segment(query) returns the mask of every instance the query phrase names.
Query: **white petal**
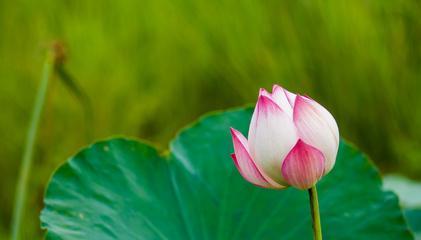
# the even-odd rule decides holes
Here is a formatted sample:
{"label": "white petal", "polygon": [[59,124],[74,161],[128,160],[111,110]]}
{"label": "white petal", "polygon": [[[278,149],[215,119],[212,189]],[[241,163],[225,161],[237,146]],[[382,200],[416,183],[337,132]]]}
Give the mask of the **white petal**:
{"label": "white petal", "polygon": [[338,127],[334,118],[325,108],[313,100],[302,96],[297,96],[295,101],[294,110],[294,122],[297,129],[299,137],[306,143],[319,149],[325,155],[325,174],[329,172],[333,168],[338,150],[339,144],[339,134]]}
{"label": "white petal", "polygon": [[287,97],[288,101],[290,104],[293,109],[294,107],[295,102],[296,94],[292,93],[285,89],[283,89],[284,92]]}
{"label": "white petal", "polygon": [[271,96],[274,101],[280,106],[283,111],[287,113],[291,118],[293,114],[293,109],[286,94],[287,91],[285,90],[281,87],[277,85],[274,85],[273,88],[272,94]]}
{"label": "white petal", "polygon": [[297,136],[295,127],[292,119],[271,99],[263,95],[260,95],[253,114],[249,132],[249,147],[250,153],[256,164],[266,175],[279,184],[285,184],[280,169],[283,161],[285,157],[297,141]]}

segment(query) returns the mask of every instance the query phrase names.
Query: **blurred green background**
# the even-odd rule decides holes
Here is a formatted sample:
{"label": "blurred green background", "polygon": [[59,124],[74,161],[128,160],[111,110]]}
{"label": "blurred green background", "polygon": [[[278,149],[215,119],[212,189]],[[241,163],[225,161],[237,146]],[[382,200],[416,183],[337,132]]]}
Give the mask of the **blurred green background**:
{"label": "blurred green background", "polygon": [[29,119],[47,46],[54,40],[60,40],[66,45],[68,57],[65,67],[89,97],[92,105],[92,124],[86,121],[83,107],[75,96],[56,76],[51,83],[39,133],[31,176],[24,225],[24,239],[36,239],[42,236],[38,219],[45,185],[55,168],[81,147],[97,139],[121,134],[143,138],[159,144],[163,150],[177,130],[206,112],[255,102],[259,86],[270,88],[275,82],[293,91],[308,94],[326,106],[337,119],[342,136],[352,141],[371,156],[383,172],[398,172],[414,179],[421,178],[421,26],[421,2],[417,0],[369,1],[364,0],[348,1],[327,0],[323,1],[225,0],[81,1],[27,0],[1,1],[0,3],[0,139],[0,239],[8,237],[16,181]]}

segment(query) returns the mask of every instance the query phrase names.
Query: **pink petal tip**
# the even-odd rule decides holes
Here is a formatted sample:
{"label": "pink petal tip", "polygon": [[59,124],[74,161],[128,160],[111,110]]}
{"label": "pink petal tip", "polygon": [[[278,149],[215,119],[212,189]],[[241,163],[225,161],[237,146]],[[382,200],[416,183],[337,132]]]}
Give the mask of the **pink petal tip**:
{"label": "pink petal tip", "polygon": [[307,189],[311,187],[323,176],[324,172],[324,157],[322,153],[317,149],[305,143],[300,139],[292,149],[286,157],[282,165],[281,171],[284,178],[289,184],[297,188],[302,189]]}
{"label": "pink petal tip", "polygon": [[249,153],[247,145],[247,139],[238,131],[232,128],[229,130],[231,130],[235,154],[230,154],[233,160],[235,165],[242,176],[245,179],[254,185],[266,188],[271,188],[271,186],[266,180],[261,173],[254,162]]}

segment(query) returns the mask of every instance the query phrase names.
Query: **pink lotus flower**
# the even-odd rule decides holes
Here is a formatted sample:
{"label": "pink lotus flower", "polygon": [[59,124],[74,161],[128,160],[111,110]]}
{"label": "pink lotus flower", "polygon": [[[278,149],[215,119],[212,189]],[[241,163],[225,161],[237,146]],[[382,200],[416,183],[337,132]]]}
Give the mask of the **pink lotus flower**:
{"label": "pink lotus flower", "polygon": [[300,189],[306,189],[310,188],[333,168],[338,150],[339,142],[339,134],[338,127],[334,118],[325,108],[309,97],[293,94],[279,86],[274,85],[272,94],[263,89],[260,90],[259,97],[252,117],[247,140],[239,131],[231,128],[234,148],[235,153],[231,155],[241,175],[248,181],[258,186],[266,188],[284,188],[290,185]]}

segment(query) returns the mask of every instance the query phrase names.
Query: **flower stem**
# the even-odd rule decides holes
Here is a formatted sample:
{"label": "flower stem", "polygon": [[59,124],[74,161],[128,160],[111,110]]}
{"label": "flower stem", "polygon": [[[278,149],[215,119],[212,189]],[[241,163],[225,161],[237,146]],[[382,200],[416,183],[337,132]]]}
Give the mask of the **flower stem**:
{"label": "flower stem", "polygon": [[309,189],[308,188],[309,195],[311,212],[312,218],[312,222],[313,230],[314,240],[322,240],[322,233],[320,217],[318,199],[318,198],[316,186],[315,184],[314,186]]}
{"label": "flower stem", "polygon": [[30,171],[32,163],[33,153],[37,132],[46,95],[50,76],[53,69],[52,55],[49,53],[43,67],[43,71],[40,84],[37,92],[29,127],[26,138],[26,142],[23,155],[19,174],[15,196],[15,201],[13,213],[11,239],[16,240],[20,239],[22,220],[26,198]]}

